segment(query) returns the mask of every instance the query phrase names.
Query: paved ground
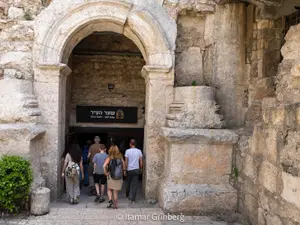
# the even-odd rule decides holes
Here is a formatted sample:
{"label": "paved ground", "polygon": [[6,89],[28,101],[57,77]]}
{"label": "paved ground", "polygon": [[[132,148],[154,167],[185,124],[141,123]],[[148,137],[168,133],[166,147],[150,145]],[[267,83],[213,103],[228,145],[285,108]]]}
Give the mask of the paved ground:
{"label": "paved ground", "polygon": [[95,196],[87,196],[88,189],[83,188],[81,192],[81,197],[79,205],[72,205],[68,203],[68,198],[64,197],[58,202],[51,204],[51,209],[49,214],[42,216],[34,217],[36,216],[12,218],[4,220],[0,220],[0,225],[77,225],[116,225],[120,224],[129,225],[177,225],[182,224],[193,225],[191,224],[200,225],[245,225],[242,223],[229,223],[217,221],[214,221],[207,217],[187,216],[177,217],[165,214],[162,211],[157,204],[151,204],[143,199],[141,194],[138,195],[137,202],[134,206],[124,197],[124,191],[119,193],[120,200],[119,201],[119,209],[107,209],[107,200],[103,203],[94,203]]}
{"label": "paved ground", "polygon": [[[182,224],[193,225],[191,224],[200,225],[227,225],[231,223],[213,221],[207,217],[192,217],[188,216],[176,217],[168,217],[158,208],[126,208],[114,210],[115,209],[106,209],[100,207],[98,208],[52,208],[49,214],[37,217],[33,216],[26,218],[14,218],[7,220],[0,220],[1,225],[46,225],[116,225],[120,224],[129,225],[177,225]],[[237,223],[232,223],[235,225],[242,225]]]}

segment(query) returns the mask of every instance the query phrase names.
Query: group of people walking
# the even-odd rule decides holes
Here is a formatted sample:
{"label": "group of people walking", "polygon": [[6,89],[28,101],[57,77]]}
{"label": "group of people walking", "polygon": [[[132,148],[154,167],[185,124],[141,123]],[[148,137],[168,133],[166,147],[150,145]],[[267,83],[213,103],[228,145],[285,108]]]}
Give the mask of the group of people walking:
{"label": "group of people walking", "polygon": [[83,180],[84,184],[90,186],[90,194],[96,193],[95,202],[101,203],[105,201],[105,187],[107,184],[108,208],[118,208],[118,193],[122,188],[124,179],[126,176],[126,198],[130,200],[132,204],[135,204],[137,192],[139,176],[141,174],[143,166],[142,154],[141,150],[137,149],[135,140],[131,139],[129,144],[130,148],[125,151],[125,159],[116,144],[112,144],[108,151],[107,150],[105,145],[100,143],[101,141],[98,135],[94,139],[94,144],[90,145],[87,151],[87,145],[82,152],[78,144],[72,144],[64,159],[64,163],[62,171],[62,177],[64,177],[66,182],[66,189],[69,196],[71,204],[79,204],[80,188],[80,180]]}

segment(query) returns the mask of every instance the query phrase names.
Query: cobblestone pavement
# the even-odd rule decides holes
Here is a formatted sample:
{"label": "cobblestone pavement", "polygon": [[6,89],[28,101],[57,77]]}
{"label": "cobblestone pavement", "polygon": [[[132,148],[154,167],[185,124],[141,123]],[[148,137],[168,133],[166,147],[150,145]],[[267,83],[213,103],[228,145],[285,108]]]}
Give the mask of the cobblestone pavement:
{"label": "cobblestone pavement", "polygon": [[31,216],[27,218],[13,218],[5,220],[0,220],[1,225],[46,225],[116,225],[120,224],[129,225],[177,225],[182,224],[193,225],[191,224],[200,225],[242,225],[237,223],[229,223],[217,221],[213,221],[207,217],[190,216],[176,217],[166,219],[167,214],[163,214],[162,210],[158,208],[125,208],[121,209],[91,208],[52,208],[49,214],[42,216]]}

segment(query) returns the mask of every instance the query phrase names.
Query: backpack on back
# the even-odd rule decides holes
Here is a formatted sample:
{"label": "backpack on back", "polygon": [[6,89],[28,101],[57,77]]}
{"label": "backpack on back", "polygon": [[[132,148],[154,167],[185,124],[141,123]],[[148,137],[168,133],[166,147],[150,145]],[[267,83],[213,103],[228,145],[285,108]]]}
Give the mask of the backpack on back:
{"label": "backpack on back", "polygon": [[78,173],[79,168],[78,164],[77,164],[74,162],[69,162],[65,172],[66,176],[66,177],[70,178],[74,178],[78,177],[79,174]]}
{"label": "backpack on back", "polygon": [[111,159],[110,162],[109,167],[110,177],[114,180],[121,180],[123,177],[122,160],[120,159]]}

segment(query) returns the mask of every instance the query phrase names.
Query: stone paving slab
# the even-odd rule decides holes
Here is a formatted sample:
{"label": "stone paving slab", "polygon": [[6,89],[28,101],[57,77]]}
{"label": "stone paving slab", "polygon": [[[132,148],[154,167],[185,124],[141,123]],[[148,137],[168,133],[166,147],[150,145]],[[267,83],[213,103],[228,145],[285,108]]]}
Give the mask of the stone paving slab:
{"label": "stone paving slab", "polygon": [[115,209],[99,208],[71,208],[67,207],[65,208],[51,208],[50,213],[43,216],[32,216],[25,218],[19,218],[13,217],[9,219],[0,220],[0,225],[120,225],[183,225],[181,224],[190,225],[244,225],[239,223],[230,223],[212,220],[208,217],[200,216],[192,216],[174,217],[174,216],[167,218],[167,214],[164,214],[160,208],[125,208],[114,210]]}

